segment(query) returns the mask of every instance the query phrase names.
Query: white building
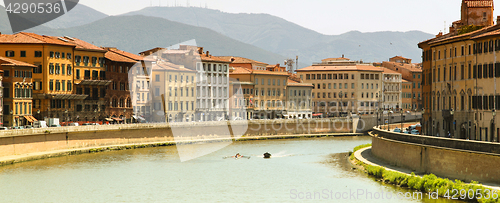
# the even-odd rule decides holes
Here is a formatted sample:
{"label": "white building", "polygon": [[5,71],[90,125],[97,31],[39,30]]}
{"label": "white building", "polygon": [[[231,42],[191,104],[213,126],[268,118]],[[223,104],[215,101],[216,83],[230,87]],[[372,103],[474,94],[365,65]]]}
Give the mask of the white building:
{"label": "white building", "polygon": [[382,93],[383,103],[383,107],[381,108],[388,109],[399,110],[402,106],[402,75],[399,73],[386,68],[384,68],[383,76],[382,77],[383,89]]}

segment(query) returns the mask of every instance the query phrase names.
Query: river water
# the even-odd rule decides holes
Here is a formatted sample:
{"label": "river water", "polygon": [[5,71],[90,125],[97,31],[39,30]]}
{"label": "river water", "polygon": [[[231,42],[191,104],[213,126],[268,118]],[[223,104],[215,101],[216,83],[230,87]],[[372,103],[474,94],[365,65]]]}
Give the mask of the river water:
{"label": "river water", "polygon": [[[175,146],[116,151],[62,157],[33,161],[0,167],[0,202],[304,202],[445,202],[445,200],[431,200],[426,196],[419,200],[401,199],[397,196],[411,191],[378,182],[351,167],[346,160],[345,154],[356,146],[372,142],[369,137],[320,138],[253,141],[236,142],[223,149],[197,159],[181,163]],[[252,155],[250,159],[221,158],[239,153],[245,155]],[[274,155],[271,159],[263,159],[261,154],[267,151]]]}

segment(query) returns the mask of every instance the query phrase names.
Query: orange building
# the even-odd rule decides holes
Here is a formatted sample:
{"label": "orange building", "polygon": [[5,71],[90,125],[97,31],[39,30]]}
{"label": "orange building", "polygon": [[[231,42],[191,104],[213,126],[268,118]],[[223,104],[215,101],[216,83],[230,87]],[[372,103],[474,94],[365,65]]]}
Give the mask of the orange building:
{"label": "orange building", "polygon": [[73,94],[74,54],[76,45],[69,43],[65,39],[39,35],[32,33],[21,32],[12,35],[0,34],[0,51],[8,58],[32,64],[36,66],[33,70],[33,107],[34,116],[38,119],[42,119],[45,117],[53,118],[76,117],[75,106],[76,101],[80,101],[88,97],[85,95],[81,95]]}
{"label": "orange building", "polygon": [[3,122],[4,126],[14,127],[19,126],[24,126],[37,120],[32,115],[32,101],[33,95],[32,70],[37,66],[23,62],[4,57],[0,57],[0,68],[4,71],[3,84],[4,89],[3,92]]}

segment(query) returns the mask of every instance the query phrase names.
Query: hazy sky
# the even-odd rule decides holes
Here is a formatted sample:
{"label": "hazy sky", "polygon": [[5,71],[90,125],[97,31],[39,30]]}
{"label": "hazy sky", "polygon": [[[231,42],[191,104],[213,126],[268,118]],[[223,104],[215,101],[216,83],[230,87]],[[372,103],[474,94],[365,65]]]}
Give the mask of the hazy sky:
{"label": "hazy sky", "polygon": [[[461,0],[337,0],[80,0],[81,3],[109,15],[117,15],[151,6],[172,6],[176,5],[181,6],[200,6],[232,13],[265,13],[280,17],[305,27],[324,34],[339,34],[354,30],[363,32],[386,31],[401,31],[420,30],[428,33],[435,34],[444,29],[446,21],[447,27],[454,21],[460,19],[460,12]],[[495,11],[495,16],[500,14]]]}

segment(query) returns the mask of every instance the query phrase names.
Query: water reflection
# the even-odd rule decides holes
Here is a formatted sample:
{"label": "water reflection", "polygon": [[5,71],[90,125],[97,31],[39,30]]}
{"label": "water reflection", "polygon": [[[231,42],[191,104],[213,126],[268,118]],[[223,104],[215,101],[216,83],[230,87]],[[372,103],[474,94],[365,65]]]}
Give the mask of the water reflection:
{"label": "water reflection", "polygon": [[[22,163],[0,167],[0,194],[4,202],[169,202],[174,201],[197,202],[280,202],[302,201],[293,199],[292,190],[307,192],[320,192],[326,189],[337,192],[361,189],[376,192],[380,191],[394,194],[408,190],[379,182],[352,168],[347,161],[346,153],[358,145],[369,143],[371,139],[367,137],[344,137],[340,138],[325,138],[253,141],[237,142],[223,149],[197,159],[181,163],[175,146],[116,151],[61,157]],[[401,200],[349,199],[335,200],[341,202],[402,202]],[[222,159],[237,153],[253,156],[249,159]],[[270,152],[274,156],[270,159],[262,159],[263,152]],[[443,202],[424,199],[419,202]],[[315,201],[331,201],[333,200],[316,199]]]}

